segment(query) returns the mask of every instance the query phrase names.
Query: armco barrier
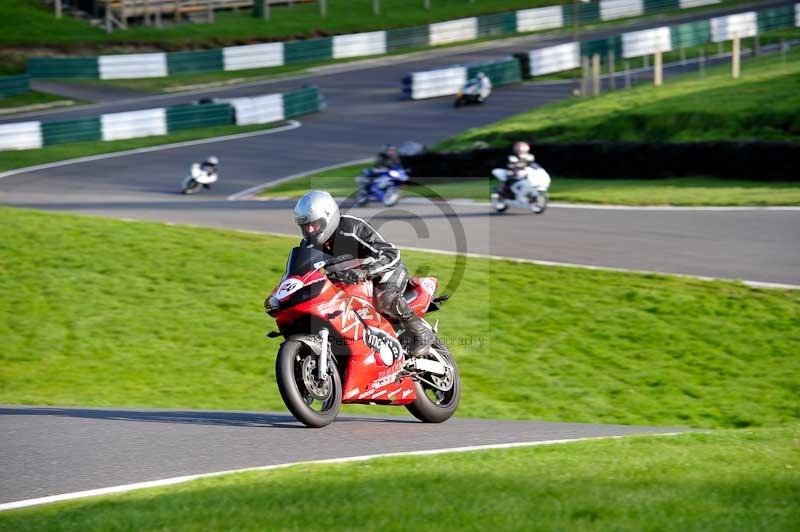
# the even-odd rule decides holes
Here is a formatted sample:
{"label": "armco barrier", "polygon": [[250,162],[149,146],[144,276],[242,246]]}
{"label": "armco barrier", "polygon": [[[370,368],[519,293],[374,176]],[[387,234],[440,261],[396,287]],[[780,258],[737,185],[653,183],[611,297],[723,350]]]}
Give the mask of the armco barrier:
{"label": "armco barrier", "polygon": [[580,68],[580,57],[599,54],[603,61],[611,53],[618,59],[625,59],[655,54],[657,51],[666,52],[713,42],[723,42],[737,37],[742,38],[752,37],[763,32],[800,26],[800,3],[793,5],[789,5],[712,18],[711,19],[630,32],[608,38],[580,42],[580,49],[573,43],[569,43],[533,50],[528,53],[528,65],[530,76],[538,76]]}
{"label": "armco barrier", "polygon": [[18,76],[8,76],[0,77],[0,99],[24,94],[30,91],[30,75],[20,75]]}
{"label": "armco barrier", "polygon": [[520,61],[514,57],[507,57],[498,60],[464,65],[456,65],[440,69],[409,73],[403,79],[403,93],[408,97],[415,100],[456,94],[458,90],[462,88],[468,79],[474,77],[478,72],[482,72],[488,76],[495,87],[521,81],[522,77]]}
{"label": "armco barrier", "polygon": [[[190,73],[273,67],[292,63],[320,61],[385,54],[399,50],[463,42],[485,37],[496,37],[572,26],[574,17],[574,5],[566,4],[498,13],[434,23],[429,25],[294,41],[227,47],[222,49],[185,52],[116,55],[95,57],[42,57],[29,59],[28,72],[32,77],[121,79],[128,78],[161,77]],[[638,16],[676,9],[683,9],[721,3],[723,0],[601,0],[588,3],[580,2],[578,18],[581,24]]]}
{"label": "armco barrier", "polygon": [[98,116],[71,120],[37,121],[7,124],[0,124],[0,150],[41,148],[45,146],[83,141],[109,141],[159,135],[192,128],[234,124],[253,124],[277,122],[287,118],[320,111],[323,107],[323,100],[317,87],[307,87],[294,92],[218,101],[193,105],[187,105],[105,114]]}

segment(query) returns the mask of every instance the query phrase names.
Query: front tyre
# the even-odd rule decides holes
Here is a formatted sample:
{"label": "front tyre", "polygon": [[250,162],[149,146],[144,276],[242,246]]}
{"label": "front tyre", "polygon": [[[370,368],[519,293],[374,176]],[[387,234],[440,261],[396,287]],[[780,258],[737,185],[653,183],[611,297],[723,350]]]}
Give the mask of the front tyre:
{"label": "front tyre", "polygon": [[[441,423],[452,417],[458,406],[460,399],[460,377],[457,366],[447,347],[437,338],[433,345],[432,349],[436,350],[453,369],[442,376],[434,376],[430,374],[422,374],[425,379],[434,383],[437,387],[418,380],[414,381],[416,400],[405,407],[415,418],[427,423]],[[433,358],[431,354],[426,356]]]}
{"label": "front tyre", "polygon": [[341,404],[342,388],[339,374],[334,365],[330,366],[328,376],[321,382],[317,376],[318,355],[306,344],[300,340],[289,338],[281,346],[276,359],[276,379],[283,402],[295,418],[308,427],[319,428],[329,424],[337,417]]}
{"label": "front tyre", "polygon": [[491,203],[496,212],[501,213],[505,212],[507,210],[508,206],[501,198],[499,193],[496,192],[491,194]]}
{"label": "front tyre", "polygon": [[390,187],[384,192],[383,202],[386,207],[391,207],[395,205],[399,201],[400,195],[399,190],[395,187]]}

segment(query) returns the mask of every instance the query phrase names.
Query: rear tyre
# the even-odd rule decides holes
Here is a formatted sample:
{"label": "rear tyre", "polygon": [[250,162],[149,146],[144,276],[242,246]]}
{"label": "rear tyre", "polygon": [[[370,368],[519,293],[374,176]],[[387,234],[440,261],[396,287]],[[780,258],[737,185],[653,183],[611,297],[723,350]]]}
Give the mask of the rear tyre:
{"label": "rear tyre", "polygon": [[548,196],[546,191],[540,191],[535,199],[533,199],[530,205],[531,211],[535,214],[542,214],[546,210],[548,202]]}
{"label": "rear tyre", "polygon": [[432,347],[445,358],[448,364],[453,368],[452,372],[448,371],[446,375],[439,377],[428,374],[424,374],[425,379],[440,384],[444,388],[448,388],[447,391],[440,390],[424,382],[414,381],[416,400],[405,407],[415,418],[427,423],[441,423],[452,417],[458,406],[460,399],[460,377],[457,366],[451,354],[445,345],[437,338]]}
{"label": "rear tyre", "polygon": [[275,372],[279,391],[285,405],[296,419],[308,427],[319,428],[330,424],[337,416],[341,406],[342,388],[339,374],[335,366],[330,366],[328,376],[321,382],[317,377],[317,367],[318,355],[306,344],[296,339],[290,338],[283,343],[277,355]]}

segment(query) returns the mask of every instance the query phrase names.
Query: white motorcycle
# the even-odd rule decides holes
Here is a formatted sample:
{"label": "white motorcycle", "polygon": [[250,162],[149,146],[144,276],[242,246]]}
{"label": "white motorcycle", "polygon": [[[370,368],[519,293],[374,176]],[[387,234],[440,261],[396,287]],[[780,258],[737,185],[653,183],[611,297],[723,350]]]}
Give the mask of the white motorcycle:
{"label": "white motorcycle", "polygon": [[502,186],[496,187],[491,195],[491,202],[493,207],[497,212],[501,213],[507,210],[509,206],[524,208],[535,214],[540,214],[545,211],[548,201],[548,191],[551,181],[549,174],[538,164],[534,163],[522,170],[517,171],[516,180],[509,188],[506,183],[510,177],[511,171],[507,169],[496,169],[492,171],[493,176],[503,183]]}
{"label": "white motorcycle", "polygon": [[488,77],[483,76],[470,79],[457,93],[454,103],[454,107],[458,107],[469,104],[482,104],[491,95],[492,89],[492,85]]}
{"label": "white motorcycle", "polygon": [[201,168],[200,163],[193,163],[190,169],[190,173],[182,180],[182,194],[192,194],[198,191],[203,187],[208,188],[217,181],[218,177],[217,172],[209,172]]}

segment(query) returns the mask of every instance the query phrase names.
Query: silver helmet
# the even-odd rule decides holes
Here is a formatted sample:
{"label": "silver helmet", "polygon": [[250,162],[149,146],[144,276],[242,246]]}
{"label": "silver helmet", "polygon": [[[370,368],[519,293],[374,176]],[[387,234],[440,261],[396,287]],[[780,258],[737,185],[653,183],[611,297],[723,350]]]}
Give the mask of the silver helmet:
{"label": "silver helmet", "polygon": [[293,213],[294,221],[301,229],[303,237],[307,242],[317,245],[321,245],[333,236],[340,222],[340,212],[338,204],[328,192],[316,190],[306,194],[297,202]]}

